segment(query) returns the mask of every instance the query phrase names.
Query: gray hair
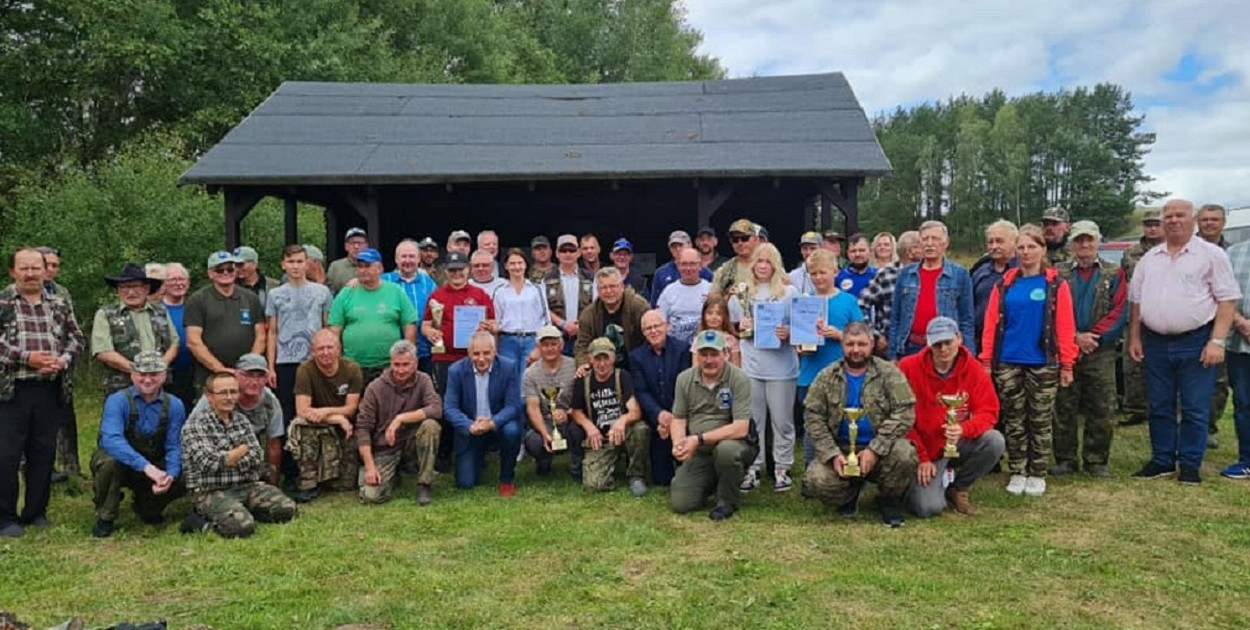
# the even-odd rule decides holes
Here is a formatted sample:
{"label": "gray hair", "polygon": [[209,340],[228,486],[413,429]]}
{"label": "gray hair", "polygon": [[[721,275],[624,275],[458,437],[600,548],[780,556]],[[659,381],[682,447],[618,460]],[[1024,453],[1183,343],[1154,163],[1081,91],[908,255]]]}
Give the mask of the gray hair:
{"label": "gray hair", "polygon": [[1018,236],[1018,227],[1012,222],[1005,219],[1000,219],[986,226],[984,233],[986,237],[995,232],[1005,232],[1010,240],[1015,240]]}
{"label": "gray hair", "polygon": [[498,239],[497,233],[493,230],[483,230],[476,235],[476,241],[480,247],[484,236],[489,235],[494,236]]}
{"label": "gray hair", "polygon": [[164,280],[166,276],[166,267],[163,263],[152,262],[144,264],[145,277]]}
{"label": "gray hair", "polygon": [[416,359],[417,357],[417,347],[412,343],[404,339],[402,339],[393,343],[391,347],[390,346],[389,356],[393,358],[398,356],[409,355]]}
{"label": "gray hair", "polygon": [[191,273],[179,262],[170,262],[163,265],[166,278],[172,271],[180,271],[189,278]]}
{"label": "gray hair", "polygon": [[475,342],[487,343],[493,351],[497,347],[496,337],[491,333],[486,331],[477,331],[470,336],[469,345],[471,348]]}
{"label": "gray hair", "polygon": [[622,278],[619,270],[613,266],[604,266],[595,275],[596,281],[603,279],[618,279]]}
{"label": "gray hair", "polygon": [[489,252],[482,249],[478,249],[471,254],[470,261],[480,259],[484,259],[492,261],[494,260],[494,256]]}
{"label": "gray hair", "polygon": [[922,233],[924,231],[930,229],[939,229],[944,239],[949,237],[947,226],[943,222],[935,220],[929,220],[922,223],[919,227],[918,232]]}
{"label": "gray hair", "polygon": [[870,340],[874,335],[871,325],[863,321],[852,321],[845,326],[842,332],[842,337],[845,338],[849,336],[867,336]]}
{"label": "gray hair", "polygon": [[1217,204],[1203,204],[1197,211],[1197,213],[1208,212],[1218,212],[1222,217],[1226,217],[1226,210],[1224,206]]}
{"label": "gray hair", "polygon": [[901,257],[907,248],[919,245],[920,237],[919,231],[911,230],[913,231],[906,231],[900,234],[897,240],[896,250],[896,254]]}

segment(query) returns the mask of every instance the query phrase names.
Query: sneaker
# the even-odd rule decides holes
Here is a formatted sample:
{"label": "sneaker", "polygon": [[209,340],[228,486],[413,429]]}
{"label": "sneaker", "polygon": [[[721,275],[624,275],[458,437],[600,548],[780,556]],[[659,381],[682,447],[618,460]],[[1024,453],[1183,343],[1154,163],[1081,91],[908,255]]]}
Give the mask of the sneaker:
{"label": "sneaker", "polygon": [[1006,487],[1006,491],[1010,494],[1019,496],[1024,493],[1027,478],[1024,475],[1012,474]]}
{"label": "sneaker", "polygon": [[24,536],[24,528],[19,524],[15,522],[11,522],[0,527],[0,537],[13,538],[18,538]]}
{"label": "sneaker", "polygon": [[1182,466],[1180,467],[1179,482],[1184,485],[1199,485],[1201,481],[1198,467]]}
{"label": "sneaker", "polygon": [[969,501],[969,489],[956,489],[953,487],[948,487],[946,491],[946,497],[947,501],[956,513],[967,516],[977,515],[978,511]]}
{"label": "sneaker", "polygon": [[1168,467],[1160,465],[1153,461],[1149,461],[1138,471],[1132,475],[1134,478],[1143,479],[1153,479],[1170,476],[1176,473],[1175,467]]}
{"label": "sneaker", "polygon": [[432,489],[430,484],[419,484],[418,488],[417,501],[420,506],[428,506],[432,501]]}
{"label": "sneaker", "polygon": [[739,489],[743,492],[749,492],[757,488],[759,484],[757,471],[753,470],[748,470],[744,477]]}
{"label": "sneaker", "polygon": [[713,521],[717,522],[726,520],[732,517],[736,512],[735,508],[721,503],[709,512],[709,518]]}
{"label": "sneaker", "polygon": [[515,496],[515,484],[510,482],[501,482],[498,487],[499,496],[503,498],[511,498]]}
{"label": "sneaker", "polygon": [[1026,477],[1025,485],[1023,491],[1026,496],[1037,497],[1043,496],[1046,490],[1046,479],[1043,477],[1031,477]]}
{"label": "sneaker", "polygon": [[1088,476],[1095,478],[1110,478],[1112,476],[1107,465],[1103,464],[1090,464],[1085,466],[1085,471]]}
{"label": "sneaker", "polygon": [[292,498],[299,503],[307,503],[317,499],[320,495],[320,491],[316,487],[311,489],[298,491]]}
{"label": "sneaker", "polygon": [[1231,479],[1250,479],[1250,465],[1238,462],[1227,467],[1221,471],[1221,476]]}
{"label": "sneaker", "polygon": [[183,521],[180,527],[180,532],[184,534],[202,533],[210,530],[211,523],[193,509]]}
{"label": "sneaker", "polygon": [[881,496],[879,499],[879,508],[883,523],[892,528],[897,528],[902,526],[904,522],[902,510],[898,499],[894,497],[889,497]]}
{"label": "sneaker", "polygon": [[631,477],[628,481],[628,486],[630,491],[634,497],[642,497],[648,492],[648,488],[642,477]]}
{"label": "sneaker", "polygon": [[785,492],[791,490],[793,483],[788,471],[778,469],[775,474],[774,492]]}
{"label": "sneaker", "polygon": [[114,522],[101,519],[98,519],[93,528],[91,533],[92,537],[99,538],[106,538],[112,535],[114,527]]}
{"label": "sneaker", "polygon": [[1076,465],[1073,461],[1066,460],[1062,461],[1059,461],[1049,469],[1049,475],[1054,476],[1061,476],[1070,475],[1078,471]]}

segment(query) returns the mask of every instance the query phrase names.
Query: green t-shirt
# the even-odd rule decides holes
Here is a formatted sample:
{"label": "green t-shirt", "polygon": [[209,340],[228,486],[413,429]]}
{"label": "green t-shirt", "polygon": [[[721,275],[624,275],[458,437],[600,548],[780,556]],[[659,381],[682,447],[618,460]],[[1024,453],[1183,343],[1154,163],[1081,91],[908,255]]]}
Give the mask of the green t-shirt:
{"label": "green t-shirt", "polygon": [[335,298],[331,306],[328,322],[330,326],[342,327],[342,344],[344,356],[356,362],[363,368],[382,368],[388,366],[390,348],[393,343],[403,338],[403,326],[416,324],[417,314],[412,301],[408,299],[399,285],[383,281],[375,290],[369,290],[361,286],[343,288]]}

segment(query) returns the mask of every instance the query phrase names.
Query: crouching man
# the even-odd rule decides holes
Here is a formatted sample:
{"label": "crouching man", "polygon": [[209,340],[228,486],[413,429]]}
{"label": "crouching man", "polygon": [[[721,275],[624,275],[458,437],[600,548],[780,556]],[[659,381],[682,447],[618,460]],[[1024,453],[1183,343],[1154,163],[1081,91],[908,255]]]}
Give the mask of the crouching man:
{"label": "crouching man", "polygon": [[417,347],[409,341],[399,340],[391,346],[389,367],[365,389],[356,420],[355,435],[361,463],[359,474],[359,497],[361,502],[374,504],[387,502],[398,480],[397,473],[402,455],[406,452],[418,464],[418,505],[425,506],[432,501],[432,487],[435,477],[435,463],[441,430],[442,404],[430,376],[418,370]]}

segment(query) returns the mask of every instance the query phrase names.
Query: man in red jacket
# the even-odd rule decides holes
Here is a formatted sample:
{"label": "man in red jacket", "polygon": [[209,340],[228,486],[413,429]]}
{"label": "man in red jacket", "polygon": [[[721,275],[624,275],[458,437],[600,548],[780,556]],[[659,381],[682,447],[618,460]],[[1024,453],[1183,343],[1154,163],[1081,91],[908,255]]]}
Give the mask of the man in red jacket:
{"label": "man in red jacket", "polygon": [[[998,420],[999,402],[989,375],[965,346],[956,321],[946,317],[936,317],[929,322],[926,331],[927,346],[920,353],[900,359],[898,367],[908,381],[916,397],[915,422],[907,437],[915,446],[920,464],[908,495],[912,510],[921,518],[941,514],[948,501],[959,514],[970,515],[977,513],[969,500],[969,489],[974,482],[991,471],[1002,456],[1005,446],[1004,436],[993,428]],[[958,422],[947,424],[947,407],[940,398],[944,396],[966,398],[956,409]],[[959,458],[946,459],[944,450],[949,440],[955,442]]]}

